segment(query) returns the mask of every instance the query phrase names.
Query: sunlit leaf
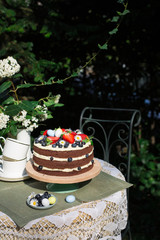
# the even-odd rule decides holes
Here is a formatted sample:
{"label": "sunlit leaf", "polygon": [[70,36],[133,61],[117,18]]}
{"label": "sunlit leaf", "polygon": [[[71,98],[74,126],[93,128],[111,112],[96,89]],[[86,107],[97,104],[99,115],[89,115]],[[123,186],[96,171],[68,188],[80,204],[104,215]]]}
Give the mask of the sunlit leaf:
{"label": "sunlit leaf", "polygon": [[57,80],[56,83],[61,84],[63,84],[63,80]]}
{"label": "sunlit leaf", "polygon": [[22,84],[17,86],[17,89],[23,88],[27,88],[36,86],[36,84],[32,84],[28,83],[26,84]]}
{"label": "sunlit leaf", "polygon": [[101,46],[99,43],[98,46],[101,50],[107,50],[108,46],[106,42],[105,44]]}
{"label": "sunlit leaf", "polygon": [[112,22],[117,22],[119,20],[119,16],[114,16],[111,21]]}
{"label": "sunlit leaf", "polygon": [[113,30],[108,33],[111,35],[116,34],[118,30],[119,29],[115,28]]}

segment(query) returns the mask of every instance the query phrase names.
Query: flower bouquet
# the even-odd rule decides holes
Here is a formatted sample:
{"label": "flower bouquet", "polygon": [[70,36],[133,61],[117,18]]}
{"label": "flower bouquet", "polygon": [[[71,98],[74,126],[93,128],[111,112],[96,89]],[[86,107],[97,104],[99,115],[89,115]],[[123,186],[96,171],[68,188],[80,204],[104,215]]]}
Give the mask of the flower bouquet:
{"label": "flower bouquet", "polygon": [[[12,57],[7,57],[6,59],[0,60],[0,136],[6,137],[9,133],[13,136],[17,136],[17,129],[24,129],[31,132],[38,127],[40,123],[44,121],[53,117],[51,112],[49,108],[53,109],[53,107],[62,106],[64,105],[59,103],[60,95],[53,96],[51,93],[47,97],[39,99],[38,101],[23,100],[23,98],[18,96],[18,90],[23,88],[27,88],[38,85],[34,84],[27,83],[21,84],[15,84],[15,79],[17,74],[20,70],[20,66],[16,60]],[[51,82],[46,82],[45,86],[51,84]]]}

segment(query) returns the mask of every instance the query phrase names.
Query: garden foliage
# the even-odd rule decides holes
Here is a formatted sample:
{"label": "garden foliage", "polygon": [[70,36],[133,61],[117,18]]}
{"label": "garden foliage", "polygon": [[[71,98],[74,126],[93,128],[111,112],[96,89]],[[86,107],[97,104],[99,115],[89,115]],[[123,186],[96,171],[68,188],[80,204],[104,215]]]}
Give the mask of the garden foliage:
{"label": "garden foliage", "polygon": [[156,148],[159,153],[155,155],[155,154],[151,152],[149,148],[150,144],[149,140],[141,138],[140,140],[139,138],[139,143],[140,149],[138,153],[133,153],[131,156],[131,173],[136,183],[135,187],[139,188],[139,190],[151,195],[154,196],[160,197],[160,149],[160,145],[158,144],[157,143]]}

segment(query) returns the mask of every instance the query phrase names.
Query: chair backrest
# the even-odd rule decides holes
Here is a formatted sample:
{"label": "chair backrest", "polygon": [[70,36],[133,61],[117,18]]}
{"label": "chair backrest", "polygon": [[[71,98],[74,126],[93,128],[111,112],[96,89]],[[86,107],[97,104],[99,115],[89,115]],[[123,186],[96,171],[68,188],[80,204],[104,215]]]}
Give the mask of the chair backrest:
{"label": "chair backrest", "polygon": [[139,125],[141,119],[141,115],[139,110],[131,109],[109,108],[86,107],[81,112],[79,128],[91,138],[93,139],[94,147],[94,153],[95,157],[99,158],[111,163],[119,169],[124,175],[126,180],[129,181],[130,175],[130,158],[131,152],[132,134],[133,128]]}

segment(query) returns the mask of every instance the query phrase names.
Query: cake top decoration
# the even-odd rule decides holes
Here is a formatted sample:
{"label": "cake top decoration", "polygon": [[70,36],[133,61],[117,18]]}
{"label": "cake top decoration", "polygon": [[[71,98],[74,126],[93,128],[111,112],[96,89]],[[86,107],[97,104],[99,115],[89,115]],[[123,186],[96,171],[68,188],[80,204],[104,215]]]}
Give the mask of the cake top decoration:
{"label": "cake top decoration", "polygon": [[45,147],[46,146],[51,145],[54,147],[59,146],[57,147],[62,147],[67,148],[70,143],[72,146],[73,147],[79,146],[81,147],[88,142],[92,142],[90,143],[93,144],[92,140],[87,135],[83,133],[78,129],[74,131],[73,131],[70,129],[59,128],[61,127],[53,129],[48,129],[42,132],[40,136],[37,136],[39,137],[35,139],[35,143],[39,143],[43,146]]}

